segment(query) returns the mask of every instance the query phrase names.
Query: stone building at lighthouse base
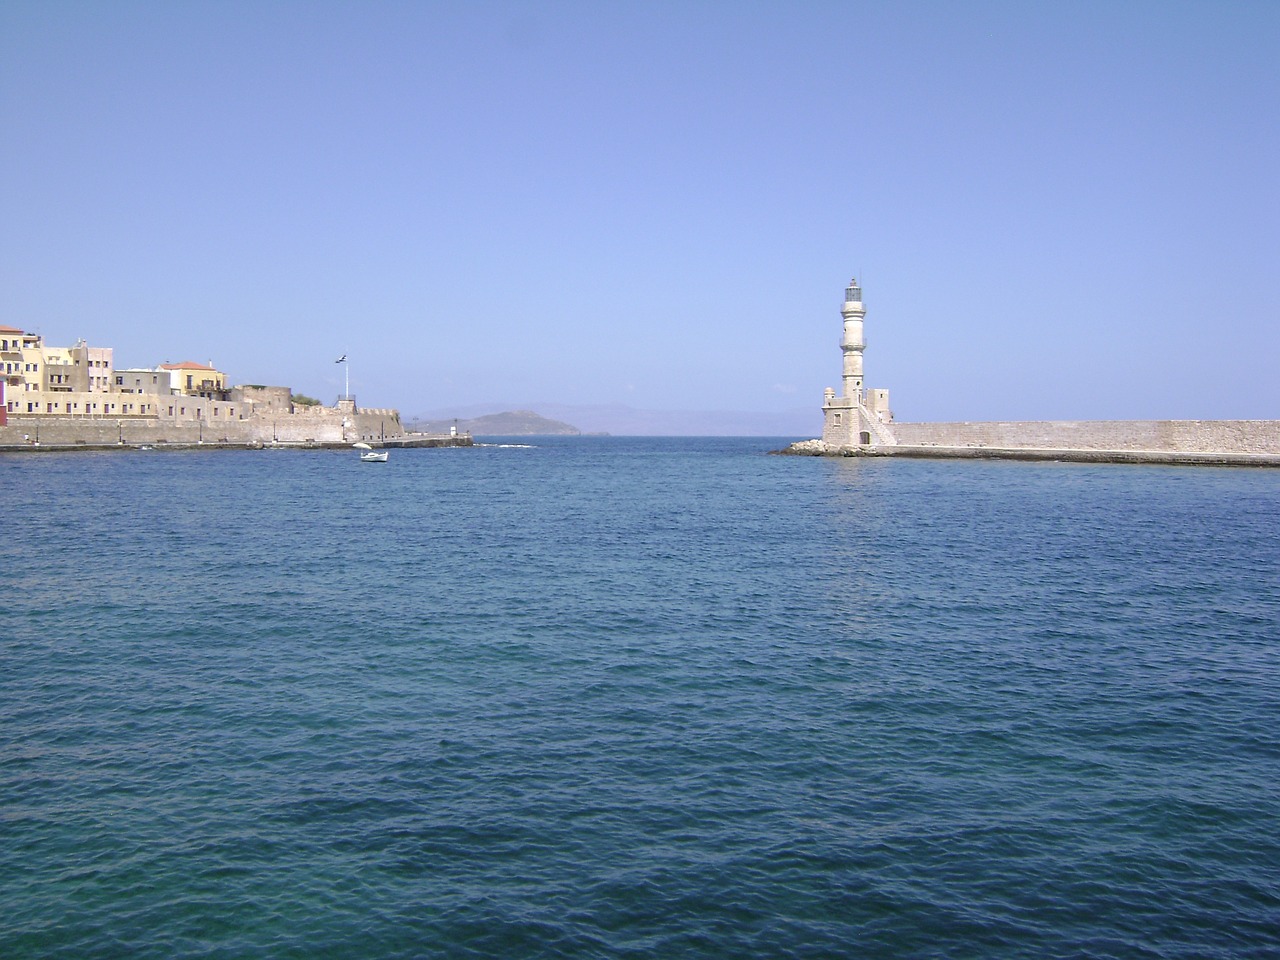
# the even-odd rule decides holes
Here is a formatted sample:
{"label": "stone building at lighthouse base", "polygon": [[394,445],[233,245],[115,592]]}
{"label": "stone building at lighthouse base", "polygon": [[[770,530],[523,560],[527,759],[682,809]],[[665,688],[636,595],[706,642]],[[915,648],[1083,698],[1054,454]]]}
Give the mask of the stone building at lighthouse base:
{"label": "stone building at lighthouse base", "polygon": [[854,397],[837,397],[833,388],[827,388],[824,394],[823,411],[824,422],[822,442],[835,447],[866,447],[896,443],[889,425],[893,419],[889,404],[889,391],[885,389],[868,389]]}

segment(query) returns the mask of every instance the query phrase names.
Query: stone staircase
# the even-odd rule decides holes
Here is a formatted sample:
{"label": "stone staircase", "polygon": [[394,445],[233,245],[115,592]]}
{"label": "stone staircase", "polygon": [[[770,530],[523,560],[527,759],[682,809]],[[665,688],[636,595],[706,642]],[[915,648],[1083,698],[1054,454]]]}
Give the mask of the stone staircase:
{"label": "stone staircase", "polygon": [[858,400],[858,409],[864,421],[869,424],[874,435],[876,445],[894,446],[898,442],[887,426],[865,406],[864,402]]}

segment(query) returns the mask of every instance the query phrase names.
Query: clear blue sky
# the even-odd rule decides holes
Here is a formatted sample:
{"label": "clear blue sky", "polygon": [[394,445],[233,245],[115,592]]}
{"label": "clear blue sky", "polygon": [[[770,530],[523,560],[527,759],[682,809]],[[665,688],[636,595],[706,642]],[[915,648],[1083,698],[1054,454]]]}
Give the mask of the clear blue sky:
{"label": "clear blue sky", "polygon": [[615,402],[655,409],[817,410],[823,386],[838,384],[841,290],[855,272],[867,293],[868,384],[889,387],[899,419],[1280,417],[1280,2],[851,3],[655,2],[5,2],[0,5],[0,323],[36,330],[50,342],[114,345],[119,366],[209,358],[237,382],[283,383],[330,401],[341,389],[343,352],[360,402],[414,411],[490,401]]}

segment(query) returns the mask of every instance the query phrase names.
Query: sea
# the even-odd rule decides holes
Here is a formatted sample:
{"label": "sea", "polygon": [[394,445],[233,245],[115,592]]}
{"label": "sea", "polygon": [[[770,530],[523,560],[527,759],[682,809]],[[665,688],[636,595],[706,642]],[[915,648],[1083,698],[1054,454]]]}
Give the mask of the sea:
{"label": "sea", "polygon": [[352,450],[70,452],[0,456],[0,958],[1271,958],[1280,957],[1280,470],[768,456],[791,439],[572,437],[498,440],[468,449],[395,449],[386,464],[362,464]]}

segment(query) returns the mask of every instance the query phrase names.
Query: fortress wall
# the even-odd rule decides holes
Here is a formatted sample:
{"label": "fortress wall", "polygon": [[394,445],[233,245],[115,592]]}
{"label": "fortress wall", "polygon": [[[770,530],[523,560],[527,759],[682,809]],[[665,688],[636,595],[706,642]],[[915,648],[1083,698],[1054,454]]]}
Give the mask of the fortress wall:
{"label": "fortress wall", "polygon": [[232,399],[255,411],[259,415],[288,413],[290,411],[292,394],[291,388],[280,386],[242,385],[233,388],[231,392]]}
{"label": "fortress wall", "polygon": [[348,438],[372,441],[403,436],[404,431],[400,421],[398,412],[392,409],[378,409],[368,410],[362,409],[354,418],[353,428],[348,431]]}
{"label": "fortress wall", "polygon": [[339,442],[343,440],[342,417],[326,418],[283,414],[277,417],[263,416],[244,422],[253,433],[254,438],[265,443],[276,441],[285,443],[306,442]]}
{"label": "fortress wall", "polygon": [[1164,451],[1198,453],[1280,454],[1280,420],[1229,420],[1209,421],[1188,420],[1184,421],[1031,421],[1009,422],[894,423],[890,427],[899,445],[1041,449],[1138,451]]}
{"label": "fortress wall", "polygon": [[[38,438],[42,446],[86,444],[90,445],[117,444],[122,437],[125,444],[195,443],[199,441],[242,443],[296,443],[309,442],[340,443],[344,441],[343,414],[327,407],[328,413],[299,416],[283,413],[277,416],[263,415],[246,420],[224,419],[201,421],[157,419],[153,417],[123,418],[22,417],[10,414],[8,426],[0,426],[0,445],[20,445]],[[347,443],[362,439],[372,441],[403,436],[404,432],[396,410],[364,411],[351,417],[346,432]]]}
{"label": "fortress wall", "polygon": [[[172,421],[153,418],[132,418],[81,419],[66,417],[11,417],[8,426],[0,428],[0,444],[24,444],[24,434],[32,442],[38,437],[41,445],[116,444],[122,437],[126,444],[151,444],[163,442],[198,442],[202,437],[200,425],[195,421]],[[239,429],[239,421],[230,423],[204,426],[203,439],[207,441],[220,440],[227,436],[234,441],[251,439]]]}

